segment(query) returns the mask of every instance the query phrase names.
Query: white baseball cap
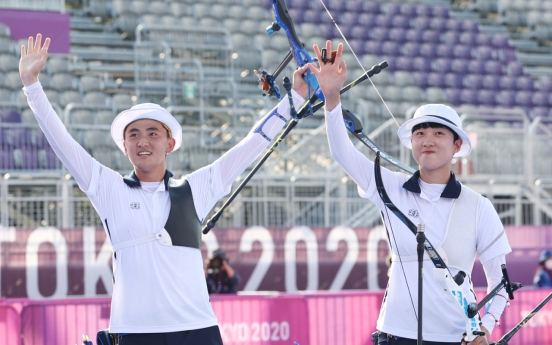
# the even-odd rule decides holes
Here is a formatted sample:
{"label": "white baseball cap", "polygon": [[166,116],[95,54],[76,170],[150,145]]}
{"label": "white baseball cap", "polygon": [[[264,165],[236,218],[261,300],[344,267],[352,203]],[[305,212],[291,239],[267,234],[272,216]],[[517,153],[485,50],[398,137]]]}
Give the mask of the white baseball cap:
{"label": "white baseball cap", "polygon": [[122,112],[115,118],[111,126],[111,136],[121,151],[125,152],[123,143],[124,141],[124,130],[132,122],[143,119],[151,119],[163,123],[170,129],[172,137],[175,139],[175,146],[171,152],[176,150],[181,146],[182,140],[182,127],[172,115],[159,105],[152,103],[141,103],[143,104],[138,104],[129,109]]}
{"label": "white baseball cap", "polygon": [[462,129],[462,124],[459,116],[455,110],[448,106],[441,104],[427,104],[418,108],[414,114],[413,118],[405,122],[398,130],[398,135],[403,145],[412,150],[411,140],[412,136],[412,128],[421,123],[438,123],[446,126],[456,133],[463,141],[461,148],[453,157],[461,157],[469,155],[472,149],[472,144],[467,134]]}

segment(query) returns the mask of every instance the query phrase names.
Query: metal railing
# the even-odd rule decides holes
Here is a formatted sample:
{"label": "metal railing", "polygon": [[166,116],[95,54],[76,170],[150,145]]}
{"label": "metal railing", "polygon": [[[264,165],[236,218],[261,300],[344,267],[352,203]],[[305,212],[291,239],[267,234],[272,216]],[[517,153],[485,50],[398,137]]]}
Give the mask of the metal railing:
{"label": "metal railing", "polygon": [[0,8],[8,9],[27,10],[42,11],[65,12],[65,0],[0,0]]}

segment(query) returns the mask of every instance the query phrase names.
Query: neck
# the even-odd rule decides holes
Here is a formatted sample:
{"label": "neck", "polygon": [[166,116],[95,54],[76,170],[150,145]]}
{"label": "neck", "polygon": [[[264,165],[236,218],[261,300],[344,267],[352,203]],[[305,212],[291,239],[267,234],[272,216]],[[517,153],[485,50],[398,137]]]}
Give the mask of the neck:
{"label": "neck", "polygon": [[157,182],[162,181],[165,175],[166,169],[165,164],[160,164],[159,166],[152,170],[145,171],[135,166],[134,169],[136,175],[140,181],[145,182]]}
{"label": "neck", "polygon": [[420,169],[420,179],[424,182],[430,184],[447,184],[450,178],[450,164],[448,164],[438,169],[424,169],[422,166]]}

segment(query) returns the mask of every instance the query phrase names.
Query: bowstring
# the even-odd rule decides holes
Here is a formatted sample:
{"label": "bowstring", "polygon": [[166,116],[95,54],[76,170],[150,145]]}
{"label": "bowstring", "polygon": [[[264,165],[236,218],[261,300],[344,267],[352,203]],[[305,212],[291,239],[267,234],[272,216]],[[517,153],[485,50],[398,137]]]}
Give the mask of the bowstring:
{"label": "bowstring", "polygon": [[360,60],[354,51],[343,33],[335,20],[326,6],[323,0],[319,0],[324,8],[340,34],[351,51],[353,55],[359,64],[364,73],[367,77],[380,99],[391,116],[399,128],[400,126],[398,122],[385,101],[384,100],[379,91],[375,85],[372,80],[368,75]]}

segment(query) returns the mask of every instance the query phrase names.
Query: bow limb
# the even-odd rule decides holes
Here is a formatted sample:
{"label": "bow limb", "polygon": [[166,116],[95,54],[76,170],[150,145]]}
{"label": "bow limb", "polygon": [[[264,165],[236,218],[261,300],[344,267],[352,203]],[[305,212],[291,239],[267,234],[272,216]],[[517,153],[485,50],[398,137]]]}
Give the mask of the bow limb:
{"label": "bow limb", "polygon": [[[287,35],[290,46],[290,50],[298,66],[301,67],[308,63],[317,62],[311,56],[305,48],[303,43],[300,41],[295,29],[293,22],[286,5],[285,0],[271,0],[272,5],[276,21],[266,30],[270,33],[283,29]],[[324,101],[324,96],[319,87],[316,77],[308,70],[304,78],[308,85],[314,89],[314,94],[322,101]]]}
{"label": "bow limb", "polygon": [[[331,13],[325,4],[323,0],[320,0],[320,2],[326,11],[335,26],[354,56],[362,70],[364,74],[366,73],[366,69],[365,69],[357,55],[352,48],[347,39],[341,30],[339,26],[333,17]],[[368,78],[374,89],[385,107],[391,116],[394,120],[398,127],[400,127],[398,122],[388,106],[377,88],[371,78]]]}
{"label": "bow limb", "polygon": [[[455,276],[452,275],[448,267],[442,258],[426,237],[424,244],[424,248],[435,266],[434,271],[434,275],[436,279],[445,292],[455,301],[455,304],[464,317],[465,325],[465,333],[463,341],[470,342],[478,336],[485,333],[481,331],[480,324],[480,319],[479,314],[470,319],[467,315],[469,302],[468,300],[465,291],[461,287],[464,281],[465,273],[461,271]],[[387,210],[389,210],[409,229],[416,235],[417,230],[417,226],[401,212],[394,204],[389,197],[384,187],[381,173],[380,158],[379,151],[374,162],[374,176],[378,193]],[[391,231],[398,257],[404,274],[404,268],[399,250],[389,216],[387,213],[387,222]],[[410,289],[408,288],[409,295],[413,306],[414,305]]]}

